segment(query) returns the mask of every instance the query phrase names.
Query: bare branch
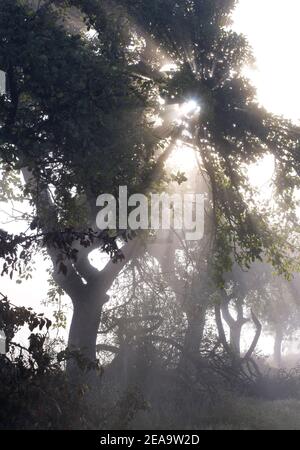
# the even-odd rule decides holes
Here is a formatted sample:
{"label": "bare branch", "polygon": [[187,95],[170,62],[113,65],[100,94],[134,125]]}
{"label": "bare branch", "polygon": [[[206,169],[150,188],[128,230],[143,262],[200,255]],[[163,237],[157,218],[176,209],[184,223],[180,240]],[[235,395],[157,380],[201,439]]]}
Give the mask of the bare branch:
{"label": "bare branch", "polygon": [[250,358],[256,347],[261,334],[262,329],[262,325],[259,320],[251,308],[251,313],[252,319],[256,327],[256,332],[253,340],[250,347],[249,348],[243,359],[246,360]]}
{"label": "bare branch", "polygon": [[215,305],[215,318],[219,336],[219,338],[226,352],[230,355],[232,355],[232,351],[229,345],[228,345],[224,329],[221,316],[221,307],[219,303]]}

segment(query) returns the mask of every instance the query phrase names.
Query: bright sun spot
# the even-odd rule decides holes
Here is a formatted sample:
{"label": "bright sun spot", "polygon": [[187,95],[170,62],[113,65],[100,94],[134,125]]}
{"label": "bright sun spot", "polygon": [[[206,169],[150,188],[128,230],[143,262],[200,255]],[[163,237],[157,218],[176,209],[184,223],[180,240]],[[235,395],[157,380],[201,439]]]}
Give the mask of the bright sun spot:
{"label": "bright sun spot", "polygon": [[183,127],[181,133],[182,139],[177,139],[172,152],[168,160],[167,167],[172,170],[188,173],[194,169],[196,164],[195,151],[192,145],[187,142],[193,137],[189,129],[189,120],[197,116],[200,112],[201,108],[195,99],[191,99],[179,105],[177,105],[175,122]]}
{"label": "bright sun spot", "polygon": [[185,102],[179,107],[180,115],[190,117],[195,115],[199,113],[201,109],[201,108],[195,100],[190,100],[186,102]]}

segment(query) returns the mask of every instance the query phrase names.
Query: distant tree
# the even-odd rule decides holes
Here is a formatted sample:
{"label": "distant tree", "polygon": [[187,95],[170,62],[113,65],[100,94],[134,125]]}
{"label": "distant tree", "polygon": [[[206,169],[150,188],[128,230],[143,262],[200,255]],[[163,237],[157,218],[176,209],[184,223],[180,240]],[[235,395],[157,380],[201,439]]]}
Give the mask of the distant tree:
{"label": "distant tree", "polygon": [[293,274],[293,279],[288,281],[282,277],[276,276],[269,265],[258,263],[253,265],[249,273],[244,275],[244,280],[247,279],[248,292],[245,297],[245,303],[254,307],[259,317],[263,324],[264,331],[274,336],[273,357],[273,361],[277,367],[282,367],[282,347],[285,339],[292,339],[299,330],[300,324],[299,282],[299,274]]}

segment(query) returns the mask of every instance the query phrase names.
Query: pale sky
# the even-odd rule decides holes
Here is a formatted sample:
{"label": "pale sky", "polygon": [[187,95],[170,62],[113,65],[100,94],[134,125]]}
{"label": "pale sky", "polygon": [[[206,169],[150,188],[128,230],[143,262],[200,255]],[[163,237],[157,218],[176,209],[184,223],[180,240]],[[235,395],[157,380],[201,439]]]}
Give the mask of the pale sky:
{"label": "pale sky", "polygon": [[[300,59],[299,55],[300,33],[300,0],[245,0],[241,0],[234,14],[234,28],[238,31],[246,34],[253,49],[257,62],[255,71],[246,70],[247,75],[250,76],[257,88],[259,102],[272,112],[283,115],[296,121],[300,119],[300,90],[298,85],[300,78]],[[25,282],[19,285],[5,277],[0,278],[0,291],[8,295],[14,303],[35,306],[39,311],[45,309],[38,305],[39,301],[45,298],[47,290],[47,276],[45,272],[45,265],[40,257],[37,261],[37,270],[32,281]],[[264,184],[270,171],[269,162],[256,168],[254,174],[259,183]],[[1,226],[11,232],[16,231],[16,226],[8,224]],[[0,204],[0,223],[6,221],[5,215],[1,211],[4,206]]]}
{"label": "pale sky", "polygon": [[300,91],[299,87],[300,73],[300,60],[299,56],[300,36],[300,28],[299,24],[300,14],[300,0],[241,0],[234,15],[235,29],[246,34],[253,48],[257,63],[257,70],[251,73],[251,77],[258,90],[258,99],[267,109],[277,114],[283,115],[294,120],[300,120]]}

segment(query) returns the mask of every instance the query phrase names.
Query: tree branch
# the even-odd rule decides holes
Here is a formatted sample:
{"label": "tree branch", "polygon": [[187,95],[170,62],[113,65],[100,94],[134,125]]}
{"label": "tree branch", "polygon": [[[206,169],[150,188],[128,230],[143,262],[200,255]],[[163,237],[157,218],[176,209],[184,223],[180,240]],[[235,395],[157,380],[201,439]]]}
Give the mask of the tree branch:
{"label": "tree branch", "polygon": [[221,316],[221,307],[219,303],[215,305],[215,318],[219,336],[219,338],[226,352],[230,355],[232,355],[232,351],[229,345],[228,345],[224,329]]}
{"label": "tree branch", "polygon": [[259,320],[251,308],[251,313],[252,319],[256,327],[256,332],[253,340],[251,345],[248,350],[243,359],[244,360],[250,359],[250,358],[256,347],[261,334],[262,329],[262,325]]}
{"label": "tree branch", "polygon": [[125,266],[131,259],[142,255],[145,251],[146,247],[142,243],[140,239],[136,238],[135,239],[129,240],[125,244],[120,250],[123,256],[122,260],[117,262],[110,260],[102,270],[100,273],[101,284],[102,282],[105,287],[106,291],[111,287],[114,281],[119,274]]}

